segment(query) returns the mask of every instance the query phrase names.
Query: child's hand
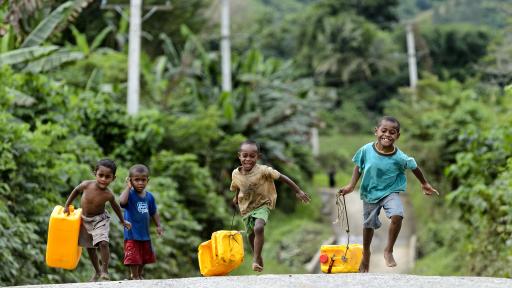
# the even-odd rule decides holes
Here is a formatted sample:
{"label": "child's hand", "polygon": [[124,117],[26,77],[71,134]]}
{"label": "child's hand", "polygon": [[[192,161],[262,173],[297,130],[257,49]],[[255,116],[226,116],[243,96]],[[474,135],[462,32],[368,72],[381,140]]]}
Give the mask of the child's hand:
{"label": "child's hand", "polygon": [[64,213],[65,214],[69,216],[70,215],[69,206],[65,206],[63,211]]}
{"label": "child's hand", "polygon": [[310,202],[311,199],[310,196],[301,190],[300,191],[296,193],[296,197],[300,199],[303,203],[307,203]]}
{"label": "child's hand", "polygon": [[129,176],[125,178],[125,182],[127,187],[130,189],[132,188],[130,177]]}
{"label": "child's hand", "polygon": [[162,226],[157,226],[156,229],[157,233],[159,236],[163,236],[164,232],[164,230]]}
{"label": "child's hand", "polygon": [[338,192],[339,195],[345,195],[350,193],[353,192],[354,188],[353,186],[349,185],[342,187]]}
{"label": "child's hand", "polygon": [[126,221],[124,221],[123,225],[126,229],[130,230],[132,226],[130,222]]}
{"label": "child's hand", "polygon": [[435,189],[427,182],[428,183],[422,184],[422,190],[425,195],[430,196],[434,194],[434,193],[438,195],[439,197],[439,192]]}

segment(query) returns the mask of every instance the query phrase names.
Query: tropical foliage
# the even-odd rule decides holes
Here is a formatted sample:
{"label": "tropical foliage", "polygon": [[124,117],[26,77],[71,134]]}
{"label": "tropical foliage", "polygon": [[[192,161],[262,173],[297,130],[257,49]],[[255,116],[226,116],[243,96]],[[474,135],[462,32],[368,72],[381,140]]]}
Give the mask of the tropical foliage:
{"label": "tropical foliage", "polygon": [[[124,1],[57,0],[51,1],[15,0],[0,2],[0,134],[0,257],[5,263],[0,269],[0,285],[76,282],[90,278],[90,265],[85,256],[74,273],[47,268],[43,261],[49,213],[56,204],[63,204],[70,191],[82,180],[91,178],[91,166],[101,157],[111,157],[119,164],[118,179],[111,185],[116,193],[122,190],[128,166],[141,162],[151,166],[150,190],[155,193],[167,234],[154,240],[159,260],[146,271],[153,279],[197,275],[196,247],[215,230],[227,227],[232,214],[228,207],[232,195],[228,190],[231,170],[237,166],[236,151],[243,140],[250,138],[262,144],[263,160],[291,177],[302,187],[307,187],[312,176],[334,168],[345,169],[350,156],[334,152],[334,147],[314,159],[309,148],[311,128],[319,128],[321,135],[368,132],[376,115],[385,113],[397,116],[405,127],[401,141],[444,192],[440,200],[428,202],[413,198],[419,223],[419,261],[415,272],[425,274],[460,274],[510,277],[512,264],[510,193],[511,144],[510,131],[511,76],[510,1],[428,0],[376,0],[368,1],[334,0],[233,1],[232,91],[222,91],[218,37],[217,2],[204,0],[175,0],[171,10],[151,12],[143,26],[143,52],[141,58],[141,111],[135,116],[126,115],[128,9],[122,5],[114,10],[103,9],[105,3],[116,6]],[[302,248],[303,242],[320,243],[323,229],[318,227],[318,208],[301,208],[307,220],[297,219],[292,226],[277,228],[269,247],[280,251],[275,261],[299,271],[315,250]],[[409,90],[403,21],[414,21],[421,81],[416,92]],[[115,219],[111,230],[112,279],[124,279],[127,272],[119,258],[122,252],[122,230]],[[286,219],[296,208],[294,198],[279,196],[277,219]],[[286,187],[278,187],[282,195],[289,195]],[[155,0],[145,4],[162,4]]]}

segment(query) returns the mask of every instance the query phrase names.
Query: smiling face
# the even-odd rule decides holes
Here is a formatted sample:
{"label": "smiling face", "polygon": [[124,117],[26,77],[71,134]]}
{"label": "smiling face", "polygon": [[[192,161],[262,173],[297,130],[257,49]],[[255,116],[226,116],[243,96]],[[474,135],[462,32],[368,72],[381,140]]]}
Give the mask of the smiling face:
{"label": "smiling face", "polygon": [[259,151],[257,146],[253,144],[249,144],[245,143],[240,148],[238,155],[240,161],[242,166],[243,171],[247,172],[251,171],[254,166],[256,165],[257,161],[259,158]]}
{"label": "smiling face", "polygon": [[394,122],[388,120],[384,120],[380,122],[379,126],[375,128],[375,134],[377,137],[377,145],[384,150],[392,150],[394,146],[394,142],[399,138],[400,134],[398,124]]}
{"label": "smiling face", "polygon": [[98,166],[97,170],[95,172],[96,182],[99,188],[102,189],[106,189],[111,182],[115,179],[115,176],[111,168],[110,168],[103,166]]}

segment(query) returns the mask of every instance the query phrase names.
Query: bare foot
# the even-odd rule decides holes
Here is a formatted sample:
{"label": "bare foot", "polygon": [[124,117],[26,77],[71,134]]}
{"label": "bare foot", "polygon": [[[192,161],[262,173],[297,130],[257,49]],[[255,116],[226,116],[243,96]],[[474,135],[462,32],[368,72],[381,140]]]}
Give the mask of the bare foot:
{"label": "bare foot", "polygon": [[252,270],[257,272],[261,272],[263,271],[263,267],[257,263],[253,263],[252,266]]}
{"label": "bare foot", "polygon": [[369,266],[371,253],[369,252],[363,252],[363,256],[359,269],[359,273],[368,273],[369,271]]}
{"label": "bare foot", "polygon": [[393,256],[392,252],[390,252],[384,251],[384,258],[387,266],[389,267],[393,267],[397,266],[397,264]]}
{"label": "bare foot", "polygon": [[99,276],[99,281],[110,281],[110,278],[108,274],[106,273],[101,273],[100,278]]}
{"label": "bare foot", "polygon": [[90,279],[89,282],[97,282],[100,277],[100,274],[99,273],[95,273]]}

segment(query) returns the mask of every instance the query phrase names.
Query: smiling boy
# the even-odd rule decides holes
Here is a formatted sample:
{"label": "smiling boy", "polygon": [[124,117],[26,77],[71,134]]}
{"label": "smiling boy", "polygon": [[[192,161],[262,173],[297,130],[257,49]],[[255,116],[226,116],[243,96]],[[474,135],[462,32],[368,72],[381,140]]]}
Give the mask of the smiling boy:
{"label": "smiling boy", "polygon": [[439,194],[428,182],[414,159],[404,153],[394,145],[400,136],[400,123],[396,118],[389,116],[384,116],[379,121],[375,131],[376,141],[365,145],[358,150],[352,160],[355,165],[350,183],[339,190],[338,194],[345,195],[353,191],[360,177],[362,177],[360,188],[360,195],[363,202],[364,225],[363,234],[363,258],[359,270],[361,272],[368,272],[370,260],[370,247],[375,229],[380,228],[381,224],[378,218],[382,207],[386,215],[391,221],[388,233],[388,242],[384,250],[384,257],[387,267],[393,267],[397,265],[393,255],[393,248],[401,228],[402,220],[404,216],[402,204],[398,194],[406,191],[406,169],[410,169],[420,182],[424,194],[429,196],[434,193]]}
{"label": "smiling boy", "polygon": [[263,269],[263,260],[261,254],[264,242],[264,228],[270,214],[270,210],[275,207],[277,195],[274,180],[279,180],[285,183],[294,190],[297,198],[306,203],[310,201],[310,197],[305,193],[288,177],[269,166],[257,164],[260,154],[259,147],[256,142],[248,140],[242,143],[239,149],[238,155],[241,165],[233,171],[230,189],[236,193],[233,199],[233,204],[238,206],[244,222],[252,250],[254,255],[252,269],[260,273]]}

